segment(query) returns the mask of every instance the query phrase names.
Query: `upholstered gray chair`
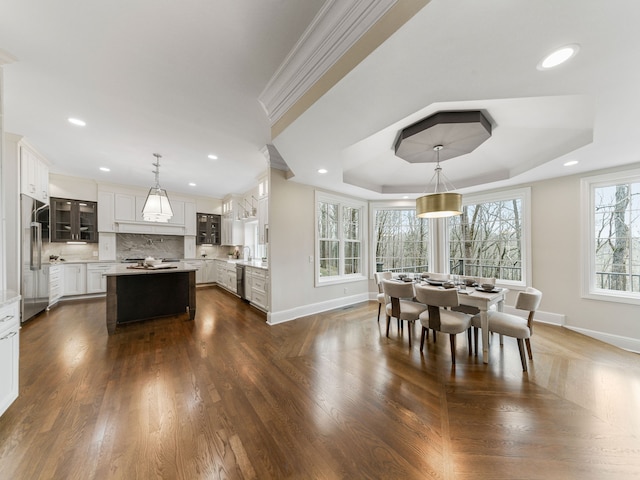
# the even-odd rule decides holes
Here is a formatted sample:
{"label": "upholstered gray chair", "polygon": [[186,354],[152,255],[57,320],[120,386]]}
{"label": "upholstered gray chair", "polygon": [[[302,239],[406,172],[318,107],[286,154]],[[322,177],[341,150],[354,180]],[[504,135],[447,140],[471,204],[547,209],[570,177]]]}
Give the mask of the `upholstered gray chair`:
{"label": "upholstered gray chair", "polygon": [[422,327],[420,351],[423,351],[425,337],[429,329],[434,329],[434,342],[438,331],[449,334],[452,364],[455,364],[456,337],[458,333],[464,332],[466,329],[469,350],[471,355],[471,331],[470,333],[471,315],[450,310],[451,307],[459,306],[457,289],[440,289],[418,285],[415,289],[417,302],[427,304],[427,310],[422,312],[419,317]]}
{"label": "upholstered gray chair", "polygon": [[[542,298],[542,293],[533,287],[529,287],[525,290],[519,292],[516,299],[515,308],[521,310],[529,312],[527,318],[523,318],[517,315],[494,311],[488,311],[489,328],[490,332],[494,332],[503,336],[507,336],[516,338],[518,345],[523,371],[527,372],[527,361],[525,355],[523,341],[525,341],[529,359],[533,359],[530,341],[530,338],[533,333],[533,321],[535,312],[539,306]],[[471,321],[474,328],[474,340],[476,351],[478,351],[478,329],[481,325],[480,316],[476,314]]]}
{"label": "upholstered gray chair", "polygon": [[388,271],[384,272],[378,272],[374,273],[374,278],[376,282],[378,290],[377,298],[378,306],[378,315],[377,319],[379,324],[380,315],[382,305],[386,305],[388,302],[385,296],[382,285],[382,279],[390,280],[392,277],[392,273]]}
{"label": "upholstered gray chair", "polygon": [[388,297],[389,301],[386,306],[386,316],[387,320],[386,335],[389,336],[389,329],[392,316],[400,321],[406,321],[408,324],[409,347],[411,347],[411,335],[413,323],[419,319],[421,313],[428,307],[413,300],[415,294],[413,282],[404,282],[392,280],[382,280],[383,290],[384,294]]}

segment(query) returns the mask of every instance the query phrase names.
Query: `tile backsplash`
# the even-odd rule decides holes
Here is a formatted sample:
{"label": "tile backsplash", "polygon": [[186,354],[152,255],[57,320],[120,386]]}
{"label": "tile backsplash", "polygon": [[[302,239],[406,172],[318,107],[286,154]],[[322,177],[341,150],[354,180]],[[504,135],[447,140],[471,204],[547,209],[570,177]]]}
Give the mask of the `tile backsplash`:
{"label": "tile backsplash", "polygon": [[180,236],[166,235],[148,235],[138,234],[116,233],[116,250],[117,260],[122,260],[126,258],[145,258],[149,256],[156,258],[175,258],[180,259],[184,258],[184,237]]}
{"label": "tile backsplash", "polygon": [[[116,233],[116,261],[121,261],[126,258],[145,258],[149,256],[156,258],[171,258],[184,259],[184,237],[168,235],[153,235]],[[43,260],[47,261],[50,255],[54,255],[69,261],[98,261],[98,244],[72,245],[54,242],[43,242]],[[212,258],[225,257],[230,252],[229,247],[207,246],[196,246],[196,258]]]}

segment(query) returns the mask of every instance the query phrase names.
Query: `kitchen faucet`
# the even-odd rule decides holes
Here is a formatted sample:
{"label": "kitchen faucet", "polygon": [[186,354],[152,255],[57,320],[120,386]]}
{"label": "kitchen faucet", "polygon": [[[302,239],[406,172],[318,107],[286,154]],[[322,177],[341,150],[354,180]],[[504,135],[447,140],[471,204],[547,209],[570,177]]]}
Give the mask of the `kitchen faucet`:
{"label": "kitchen faucet", "polygon": [[[243,257],[244,255],[247,261],[251,261],[252,260],[251,253],[251,248],[248,246],[244,246],[243,249]],[[245,249],[248,249],[248,256],[245,256],[244,253]]]}

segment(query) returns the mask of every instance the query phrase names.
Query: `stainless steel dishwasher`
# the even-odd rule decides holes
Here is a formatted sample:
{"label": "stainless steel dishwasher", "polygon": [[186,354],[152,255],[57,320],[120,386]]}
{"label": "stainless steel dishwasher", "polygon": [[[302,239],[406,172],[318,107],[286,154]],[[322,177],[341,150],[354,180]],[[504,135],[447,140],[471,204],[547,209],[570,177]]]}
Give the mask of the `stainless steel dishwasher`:
{"label": "stainless steel dishwasher", "polygon": [[237,289],[236,291],[242,300],[246,300],[245,277],[245,265],[236,264],[236,271],[237,283],[236,285]]}

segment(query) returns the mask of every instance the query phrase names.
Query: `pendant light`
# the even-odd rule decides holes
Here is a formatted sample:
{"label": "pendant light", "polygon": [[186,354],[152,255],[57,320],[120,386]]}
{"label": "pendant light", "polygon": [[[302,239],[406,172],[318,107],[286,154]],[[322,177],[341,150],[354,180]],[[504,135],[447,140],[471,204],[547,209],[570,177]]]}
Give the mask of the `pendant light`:
{"label": "pendant light", "polygon": [[167,223],[169,219],[173,216],[173,212],[171,206],[166,190],[161,188],[159,182],[160,154],[154,153],[156,160],[153,164],[155,168],[154,172],[155,176],[155,187],[150,188],[142,212],[144,221]]}
{"label": "pendant light", "polygon": [[[436,153],[436,166],[434,175],[430,183],[435,179],[435,184],[434,193],[422,196],[416,199],[416,216],[423,218],[438,218],[454,216],[462,214],[462,195],[457,193],[447,191],[446,180],[439,162],[439,155],[444,146],[437,145],[432,148]],[[440,191],[442,185],[445,191]]]}

